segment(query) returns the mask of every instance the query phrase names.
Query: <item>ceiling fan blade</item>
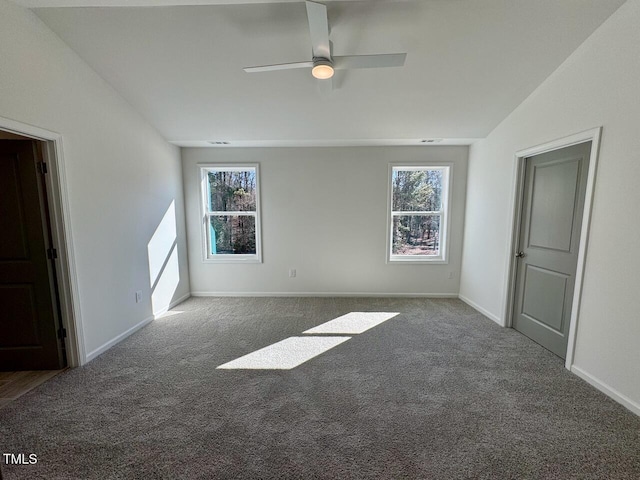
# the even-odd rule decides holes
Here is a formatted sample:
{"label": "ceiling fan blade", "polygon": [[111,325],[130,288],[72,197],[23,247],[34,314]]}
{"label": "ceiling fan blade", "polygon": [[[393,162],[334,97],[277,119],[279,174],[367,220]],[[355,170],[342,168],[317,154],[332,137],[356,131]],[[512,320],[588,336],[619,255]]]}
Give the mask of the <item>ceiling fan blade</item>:
{"label": "ceiling fan blade", "polygon": [[390,67],[399,67],[404,65],[406,57],[406,53],[402,53],[400,54],[387,54],[365,55],[341,56],[333,57],[333,65],[335,69],[375,68]]}
{"label": "ceiling fan blade", "polygon": [[312,46],[313,56],[324,58],[331,60],[331,51],[329,39],[329,29],[327,11],[326,6],[322,4],[310,1],[306,1],[306,6]]}
{"label": "ceiling fan blade", "polygon": [[300,62],[281,64],[261,66],[247,67],[243,70],[248,73],[253,73],[271,71],[291,69],[304,68],[309,68],[313,67],[313,62],[309,61],[305,62]]}

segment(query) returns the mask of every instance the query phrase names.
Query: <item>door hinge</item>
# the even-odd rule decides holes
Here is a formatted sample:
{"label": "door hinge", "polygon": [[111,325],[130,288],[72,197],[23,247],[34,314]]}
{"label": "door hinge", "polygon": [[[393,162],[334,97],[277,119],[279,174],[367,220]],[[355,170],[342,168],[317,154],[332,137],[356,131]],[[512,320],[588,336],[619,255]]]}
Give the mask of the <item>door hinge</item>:
{"label": "door hinge", "polygon": [[57,250],[54,248],[50,248],[48,249],[47,250],[47,255],[48,259],[57,259]]}
{"label": "door hinge", "polygon": [[67,337],[67,332],[65,328],[63,327],[62,327],[58,329],[58,338],[63,339]]}
{"label": "door hinge", "polygon": [[39,162],[38,161],[37,166],[38,173],[43,175],[48,173],[48,168],[46,163],[44,162]]}

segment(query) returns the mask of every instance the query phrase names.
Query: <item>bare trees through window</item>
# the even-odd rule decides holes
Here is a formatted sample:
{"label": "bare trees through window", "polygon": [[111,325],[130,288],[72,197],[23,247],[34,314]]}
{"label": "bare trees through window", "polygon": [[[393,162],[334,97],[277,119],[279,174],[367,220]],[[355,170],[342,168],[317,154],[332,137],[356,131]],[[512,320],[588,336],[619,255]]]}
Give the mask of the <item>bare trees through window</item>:
{"label": "bare trees through window", "polygon": [[210,258],[233,255],[256,255],[258,251],[257,228],[258,201],[257,194],[257,167],[221,166],[204,167],[205,207],[208,228],[207,237],[207,256]]}
{"label": "bare trees through window", "polygon": [[393,167],[391,179],[392,194],[391,203],[391,251],[392,261],[394,256],[425,257],[436,257],[441,256],[441,248],[444,208],[448,174],[448,167]]}

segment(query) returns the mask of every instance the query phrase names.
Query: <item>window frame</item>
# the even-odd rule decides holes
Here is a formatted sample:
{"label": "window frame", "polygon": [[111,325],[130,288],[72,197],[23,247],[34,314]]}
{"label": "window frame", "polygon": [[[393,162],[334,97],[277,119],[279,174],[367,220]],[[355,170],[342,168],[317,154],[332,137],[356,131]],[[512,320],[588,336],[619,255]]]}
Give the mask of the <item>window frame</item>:
{"label": "window frame", "polygon": [[[200,179],[200,222],[203,263],[262,263],[261,224],[260,203],[260,172],[258,163],[198,163]],[[255,170],[256,182],[256,207],[255,212],[247,211],[209,211],[209,205],[210,194],[209,189],[208,173],[212,171],[226,171],[241,172],[251,169]],[[234,216],[251,216],[255,217],[256,254],[211,254],[210,241],[210,217],[219,215]]]}
{"label": "window frame", "polygon": [[[390,163],[387,179],[388,191],[386,258],[386,264],[448,264],[449,238],[453,183],[453,170],[454,164],[450,162],[412,162]],[[407,211],[400,211],[396,212],[392,210],[393,202],[393,171],[408,171],[434,170],[443,170],[443,189],[441,210],[432,212],[414,211],[408,211],[412,215],[440,215],[440,251],[438,256],[416,255],[402,255],[392,254],[393,242],[393,216],[407,215]]]}

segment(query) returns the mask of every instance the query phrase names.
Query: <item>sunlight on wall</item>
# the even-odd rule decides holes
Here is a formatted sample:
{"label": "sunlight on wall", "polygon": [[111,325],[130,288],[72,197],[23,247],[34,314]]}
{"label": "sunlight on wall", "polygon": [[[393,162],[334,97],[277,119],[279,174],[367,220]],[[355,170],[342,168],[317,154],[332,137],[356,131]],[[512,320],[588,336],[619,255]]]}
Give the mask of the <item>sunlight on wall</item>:
{"label": "sunlight on wall", "polygon": [[304,334],[359,334],[392,318],[400,314],[399,313],[387,312],[351,312],[342,316],[330,321],[305,331]]}
{"label": "sunlight on wall", "polygon": [[176,202],[172,201],[147,246],[149,267],[152,311],[155,315],[161,314],[168,309],[180,280],[177,247],[177,237],[175,207]]}
{"label": "sunlight on wall", "polygon": [[291,337],[253,352],[216,368],[220,369],[292,369],[313,358],[350,339],[352,337]]}

